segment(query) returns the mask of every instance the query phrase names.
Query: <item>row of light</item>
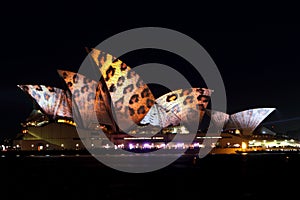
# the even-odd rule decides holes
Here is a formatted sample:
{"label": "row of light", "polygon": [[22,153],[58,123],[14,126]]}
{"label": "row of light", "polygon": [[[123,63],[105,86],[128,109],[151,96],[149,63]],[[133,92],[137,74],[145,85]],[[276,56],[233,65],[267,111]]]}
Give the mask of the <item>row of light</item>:
{"label": "row of light", "polygon": [[300,143],[295,143],[295,140],[291,139],[292,140],[277,140],[269,141],[265,140],[259,141],[253,140],[249,141],[249,146],[254,147],[260,146],[267,147],[267,148],[270,147],[283,147],[287,146],[296,147],[300,147]]}
{"label": "row of light", "polygon": [[[21,145],[17,144],[15,144],[17,145],[12,147],[15,149],[20,149],[21,147]],[[38,145],[37,148],[38,146],[38,150],[42,150],[44,149],[44,145]],[[1,149],[8,149],[8,146],[5,147],[4,145],[0,146],[3,148]],[[35,147],[35,144],[32,144],[30,145],[32,149],[33,148]],[[76,149],[77,147],[78,149],[79,145],[77,142],[75,145]],[[46,148],[50,148],[48,147],[51,145],[47,144],[45,146]],[[60,148],[64,148],[64,144],[59,145],[62,147]]]}
{"label": "row of light", "polygon": [[74,126],[76,126],[76,123],[74,121],[70,120],[62,119],[58,119],[57,122],[60,123],[64,123]]}
{"label": "row of light", "polygon": [[[205,148],[205,146],[204,144],[196,143],[191,144],[179,143],[174,143],[168,144],[162,143],[158,144],[150,143],[141,143],[143,144],[137,143],[129,143],[127,147],[127,148],[132,149],[162,149],[160,148],[167,149],[178,149],[197,148]],[[112,145],[106,144],[105,146],[101,146],[107,149],[110,148],[120,149],[124,149],[125,147],[125,145],[124,144]],[[211,147],[213,147],[216,145],[212,144],[211,143]],[[94,144],[92,144],[92,147],[94,147]]]}

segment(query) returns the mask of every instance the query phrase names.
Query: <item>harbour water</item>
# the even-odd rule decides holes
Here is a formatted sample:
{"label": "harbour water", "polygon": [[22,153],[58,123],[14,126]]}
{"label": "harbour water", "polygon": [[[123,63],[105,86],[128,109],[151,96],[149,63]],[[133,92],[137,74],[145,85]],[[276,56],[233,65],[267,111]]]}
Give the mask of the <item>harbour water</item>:
{"label": "harbour water", "polygon": [[208,155],[202,159],[189,155],[183,156],[168,166],[156,171],[144,173],[128,173],[116,170],[104,165],[92,156],[87,154],[53,155],[30,155],[22,156],[14,155],[0,157],[1,180],[0,195],[1,199],[13,198],[44,199],[138,199],[266,199],[279,198],[286,199],[290,198],[297,199],[299,194],[300,166],[300,153],[255,153],[245,155],[241,154],[215,155]]}

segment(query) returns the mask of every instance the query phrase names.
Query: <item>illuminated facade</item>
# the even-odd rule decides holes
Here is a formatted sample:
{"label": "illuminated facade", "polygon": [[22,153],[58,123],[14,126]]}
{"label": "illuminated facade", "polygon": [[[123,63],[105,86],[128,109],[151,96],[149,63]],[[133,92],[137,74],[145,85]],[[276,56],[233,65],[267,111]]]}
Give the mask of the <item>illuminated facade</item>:
{"label": "illuminated facade", "polygon": [[[50,149],[77,149],[85,147],[95,148],[100,147],[108,148],[108,139],[117,147],[128,148],[135,146],[142,147],[145,142],[151,146],[170,148],[178,148],[201,147],[203,139],[207,137],[217,137],[221,139],[218,143],[212,142],[211,147],[225,147],[232,146],[232,141],[237,148],[246,139],[242,136],[250,135],[258,126],[274,109],[270,108],[263,108],[248,110],[230,115],[226,113],[207,109],[213,90],[205,88],[197,88],[179,89],[168,93],[156,99],[146,84],[142,81],[140,76],[123,62],[106,53],[94,49],[90,54],[96,65],[97,70],[102,74],[101,80],[96,81],[82,74],[64,70],[57,71],[67,86],[67,90],[41,85],[19,85],[17,86],[30,96],[36,106],[33,112],[23,124],[23,136],[14,142],[23,149],[42,149],[46,147]],[[208,136],[203,133],[191,133],[190,126],[196,123],[201,124],[205,116],[209,117],[216,136],[212,133]],[[183,135],[198,134],[193,144],[177,143],[172,143],[172,138],[177,134]],[[242,134],[231,134],[225,131],[233,128],[242,132]],[[79,136],[76,127],[84,130],[86,134]]]}

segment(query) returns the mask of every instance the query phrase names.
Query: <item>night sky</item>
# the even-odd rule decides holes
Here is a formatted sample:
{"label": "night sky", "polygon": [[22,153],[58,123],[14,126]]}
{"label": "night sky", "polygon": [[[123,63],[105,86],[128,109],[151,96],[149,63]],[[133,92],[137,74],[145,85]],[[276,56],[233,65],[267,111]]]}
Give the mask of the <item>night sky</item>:
{"label": "night sky", "polygon": [[[1,94],[0,103],[0,109],[2,113],[0,131],[0,141],[6,137],[14,137],[20,129],[20,123],[26,119],[32,109],[32,104],[28,97],[18,88],[16,84],[41,84],[61,87],[64,83],[55,70],[62,69],[76,71],[87,55],[84,47],[94,47],[109,37],[122,31],[134,28],[150,26],[162,27],[176,30],[194,39],[205,48],[216,64],[223,78],[227,95],[227,112],[230,114],[250,108],[263,107],[274,107],[278,110],[270,116],[270,120],[282,120],[300,117],[300,109],[298,105],[300,101],[299,88],[300,83],[299,74],[300,58],[299,54],[300,40],[300,29],[298,24],[254,24],[230,25],[203,23],[197,19],[197,15],[180,15],[176,13],[165,15],[159,12],[154,15],[147,13],[139,12],[130,16],[121,10],[117,12],[111,12],[102,8],[97,9],[92,6],[77,5],[73,7],[67,4],[57,6],[45,5],[38,9],[26,5],[26,10],[22,5],[17,8],[9,5],[7,12],[1,12],[1,29],[2,35],[0,60],[2,73],[0,81]],[[184,73],[196,86],[197,79],[189,69],[189,65],[177,57],[166,52],[152,50],[132,52],[122,58],[123,61],[133,68],[137,65],[155,61],[167,64]]]}

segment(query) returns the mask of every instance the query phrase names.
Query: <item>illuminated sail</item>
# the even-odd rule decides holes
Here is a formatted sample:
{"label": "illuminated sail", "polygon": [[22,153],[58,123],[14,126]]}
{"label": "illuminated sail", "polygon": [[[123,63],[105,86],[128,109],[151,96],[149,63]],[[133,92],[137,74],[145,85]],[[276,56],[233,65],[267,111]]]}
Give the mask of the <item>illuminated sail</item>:
{"label": "illuminated sail", "polygon": [[251,109],[235,113],[231,115],[230,116],[230,120],[227,126],[228,129],[234,125],[236,129],[241,129],[244,135],[248,135],[252,133],[258,126],[269,114],[275,110],[275,108],[258,108],[254,109]]}
{"label": "illuminated sail", "polygon": [[103,67],[103,69],[107,69],[113,62],[115,59],[116,61],[116,57],[113,56],[105,52],[95,49],[93,49],[90,53],[91,56],[95,63],[99,68],[100,70],[101,68],[99,67]]}
{"label": "illuminated sail", "polygon": [[80,128],[90,128],[96,125],[101,124],[107,124],[111,125],[112,123],[107,110],[107,107],[105,106],[104,99],[108,97],[102,95],[100,82],[95,81],[90,79],[83,75],[73,72],[62,70],[58,70],[59,75],[63,78],[71,92],[73,97],[74,102],[77,104],[72,107],[77,111],[76,113],[80,115],[76,121],[81,121],[82,127]]}
{"label": "illuminated sail", "polygon": [[168,93],[156,99],[156,103],[166,110],[171,112],[178,116],[182,122],[197,123],[201,121],[210,100],[211,93],[214,91],[204,88],[191,88],[189,89],[181,89],[174,91]]}
{"label": "illuminated sail", "polygon": [[151,107],[151,108],[144,118],[141,120],[140,124],[148,124],[164,128],[170,126],[174,126],[179,125],[181,120],[180,120],[178,116],[170,111],[165,110],[164,108],[156,103]]}
{"label": "illuminated sail", "polygon": [[211,122],[215,131],[221,132],[226,124],[228,122],[229,118],[230,115],[226,113],[220,111],[212,110],[208,110],[207,108],[206,112],[209,116],[211,120]]}
{"label": "illuminated sail", "polygon": [[115,132],[115,127],[116,129],[114,122],[112,118],[112,115],[110,107],[111,106],[109,98],[110,98],[109,94],[105,91],[105,89],[101,83],[99,81],[98,84],[96,91],[95,103],[94,107],[97,117],[98,120],[100,124],[106,124],[112,126],[112,127]]}
{"label": "illuminated sail", "polygon": [[42,85],[18,85],[18,87],[31,96],[37,103],[47,115],[53,116],[54,119],[57,116],[72,118],[71,101],[70,94],[62,89],[59,88]]}
{"label": "illuminated sail", "polygon": [[125,130],[133,125],[132,120],[136,125],[143,119],[154,103],[154,97],[152,93],[148,87],[143,81],[139,75],[132,69],[119,59],[116,59],[112,56],[96,49],[93,49],[90,54],[93,59],[98,66],[99,69],[106,84],[112,100],[114,113],[118,123],[121,129]]}

